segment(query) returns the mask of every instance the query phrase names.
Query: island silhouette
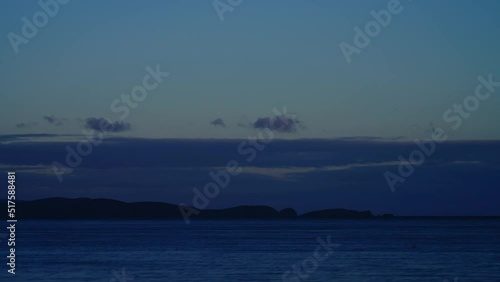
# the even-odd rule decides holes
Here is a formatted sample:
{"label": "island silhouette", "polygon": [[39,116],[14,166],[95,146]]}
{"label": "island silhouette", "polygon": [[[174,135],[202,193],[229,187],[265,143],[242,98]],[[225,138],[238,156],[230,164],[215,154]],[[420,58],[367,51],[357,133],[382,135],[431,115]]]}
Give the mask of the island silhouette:
{"label": "island silhouette", "polygon": [[[109,199],[73,198],[48,198],[31,201],[17,201],[16,206],[16,214],[18,219],[183,219],[178,205],[161,202],[134,202],[130,203]],[[258,206],[243,205],[224,209],[211,209],[199,210],[198,215],[192,215],[190,219],[194,220],[211,219],[342,219],[392,217],[391,213],[380,216],[375,216],[369,211],[359,211],[344,209],[328,209],[309,212],[299,215],[293,208],[286,208],[280,211],[268,206]]]}

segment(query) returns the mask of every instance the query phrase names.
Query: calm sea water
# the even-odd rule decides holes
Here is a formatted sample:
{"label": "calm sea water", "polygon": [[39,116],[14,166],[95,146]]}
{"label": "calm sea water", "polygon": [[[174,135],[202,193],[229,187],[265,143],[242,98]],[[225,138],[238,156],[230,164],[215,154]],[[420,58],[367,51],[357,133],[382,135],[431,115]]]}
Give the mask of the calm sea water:
{"label": "calm sea water", "polygon": [[[500,281],[500,220],[338,220],[334,221],[206,221],[192,222],[188,227],[181,221],[20,221],[17,225],[17,235],[16,276],[7,273],[7,266],[3,264],[0,281],[35,281],[39,282],[78,281],[112,281],[116,282],[143,281],[283,281],[283,273],[290,270],[289,281],[447,281]],[[339,244],[328,257],[317,240],[318,236],[326,241],[329,235],[332,243]],[[6,239],[2,238],[1,255],[7,255]],[[313,257],[316,249],[320,250],[322,262]],[[300,276],[293,274],[294,266],[300,271]]]}

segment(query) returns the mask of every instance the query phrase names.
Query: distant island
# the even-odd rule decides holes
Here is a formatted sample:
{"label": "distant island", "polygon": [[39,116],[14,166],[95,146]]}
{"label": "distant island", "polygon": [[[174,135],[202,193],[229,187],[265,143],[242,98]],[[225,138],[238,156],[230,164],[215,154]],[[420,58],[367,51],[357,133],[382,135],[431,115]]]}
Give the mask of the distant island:
{"label": "distant island", "polygon": [[[97,220],[101,219],[146,220],[184,220],[178,205],[160,202],[137,202],[129,203],[110,199],[70,198],[47,198],[30,201],[17,200],[16,205],[16,219],[23,219],[42,220],[46,219],[63,220],[84,219]],[[493,219],[498,220],[500,216],[396,216],[391,214],[373,215],[371,211],[359,211],[335,208],[309,212],[299,215],[293,208],[287,208],[280,211],[268,206],[255,206],[244,205],[225,209],[211,209],[199,210],[199,214],[190,216],[190,220],[244,219],[273,220],[317,220],[340,219]],[[7,213],[0,213],[0,219],[7,219]],[[2,199],[0,202],[6,203],[7,199]]]}
{"label": "distant island", "polygon": [[[158,202],[138,202],[130,203],[108,199],[101,199],[79,198],[74,199],[62,198],[49,198],[40,200],[26,201],[17,201],[16,206],[16,214],[18,219],[138,219],[177,219],[182,220],[183,218],[178,206],[173,204]],[[192,220],[203,219],[347,219],[388,218],[393,216],[389,214],[381,216],[375,216],[369,211],[358,211],[343,209],[329,209],[310,212],[300,215],[292,208],[288,208],[278,211],[271,207],[265,206],[238,206],[233,208],[221,209],[212,209],[200,210],[199,214],[191,217]],[[6,214],[2,213],[0,217],[6,219]]]}

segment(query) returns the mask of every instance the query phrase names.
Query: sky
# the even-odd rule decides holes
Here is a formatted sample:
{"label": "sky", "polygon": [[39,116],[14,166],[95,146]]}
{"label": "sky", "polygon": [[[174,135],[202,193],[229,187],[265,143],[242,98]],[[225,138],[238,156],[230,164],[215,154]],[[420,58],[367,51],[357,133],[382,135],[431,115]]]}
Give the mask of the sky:
{"label": "sky", "polygon": [[[348,64],[339,46],[343,42],[353,44],[356,26],[363,27],[374,18],[369,11],[387,9],[388,1],[324,1],[314,0],[270,1],[243,1],[230,12],[224,12],[222,22],[211,1],[72,1],[59,7],[58,13],[26,44],[19,44],[17,55],[7,35],[11,32],[22,36],[23,17],[30,19],[41,9],[37,1],[1,1],[0,34],[4,35],[0,43],[0,85],[1,105],[0,134],[40,133],[79,134],[83,125],[80,121],[91,117],[117,120],[120,116],[109,107],[122,93],[129,94],[134,87],[141,84],[146,67],[160,65],[161,70],[171,74],[124,120],[132,125],[129,131],[120,134],[132,137],[163,138],[246,138],[250,132],[248,126],[259,118],[272,115],[272,109],[285,107],[301,121],[302,128],[292,134],[282,134],[281,138],[334,138],[348,136],[404,137],[409,140],[426,137],[433,126],[450,126],[441,118],[445,111],[475,91],[478,76],[491,74],[500,81],[499,53],[500,41],[495,33],[500,27],[500,19],[496,16],[500,5],[497,1],[401,1],[402,12],[392,16],[390,21],[360,54],[354,54]],[[498,120],[499,95],[492,95],[450,138],[458,139],[497,139],[500,135],[499,127],[492,120]],[[68,120],[56,125],[43,120],[44,115]],[[225,128],[209,123],[219,118],[224,120]]]}
{"label": "sky", "polygon": [[[500,209],[495,201],[498,197],[500,138],[500,73],[499,2],[494,0],[396,1],[257,0],[85,1],[42,0],[46,7],[35,1],[0,1],[0,157],[0,170],[19,171],[22,198],[27,200],[48,197],[104,197],[127,201],[150,200],[192,204],[194,187],[201,189],[211,181],[210,172],[223,171],[227,161],[237,160],[244,172],[232,178],[230,187],[210,202],[209,209],[245,204],[266,204],[278,208],[293,207],[302,212],[322,208],[339,207],[405,215],[500,215]],[[414,141],[431,139],[440,134],[446,136],[413,172],[391,190],[386,172],[392,172],[401,178],[400,165],[404,165],[414,151],[423,150]],[[91,153],[74,166],[68,163],[68,150],[78,151],[79,142],[89,140],[88,133],[103,137],[102,144],[93,144]],[[272,135],[268,143],[246,147],[263,134]],[[49,13],[46,23],[33,30],[28,26],[40,21],[42,13]],[[59,179],[54,162],[67,168]],[[255,159],[245,161],[250,151],[256,151]],[[369,31],[375,22],[377,32]]]}

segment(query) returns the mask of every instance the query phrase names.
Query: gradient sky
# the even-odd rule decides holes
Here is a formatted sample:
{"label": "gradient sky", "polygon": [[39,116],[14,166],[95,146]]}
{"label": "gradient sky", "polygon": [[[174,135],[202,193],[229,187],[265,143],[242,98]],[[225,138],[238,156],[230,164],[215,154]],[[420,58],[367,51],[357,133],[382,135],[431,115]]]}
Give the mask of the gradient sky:
{"label": "gradient sky", "polygon": [[[478,76],[492,74],[500,79],[500,40],[497,35],[500,26],[499,1],[400,1],[404,11],[393,16],[390,24],[348,65],[338,45],[343,41],[352,44],[355,26],[363,27],[372,17],[369,11],[385,9],[388,1],[321,1],[317,0],[245,1],[231,12],[224,13],[225,21],[220,21],[211,1],[73,1],[61,7],[59,13],[15,54],[6,35],[10,32],[20,34],[23,16],[30,18],[40,9],[36,1],[0,1],[0,34],[4,35],[0,43],[0,134],[40,133],[79,134],[83,125],[75,119],[95,117],[119,118],[109,109],[112,102],[141,82],[147,65],[159,65],[171,75],[138,106],[125,121],[132,124],[131,130],[120,134],[135,137],[202,138],[246,138],[253,129],[237,125],[253,123],[258,117],[272,116],[272,109],[287,106],[289,112],[294,113],[304,127],[293,134],[282,133],[280,138],[331,138],[349,136],[403,137],[408,139],[428,137],[433,127],[450,128],[441,118],[444,111],[474,92]],[[450,132],[450,139],[499,139],[500,131],[498,125],[500,98],[493,94],[458,130]],[[46,122],[42,116],[53,116],[66,122],[58,126]],[[225,120],[226,128],[212,126],[209,122],[218,118]],[[27,125],[21,128],[15,126],[21,123]]]}
{"label": "gradient sky", "polygon": [[[245,204],[268,205],[278,208],[292,207],[301,212],[324,208],[346,208],[404,215],[500,215],[498,184],[500,180],[500,87],[456,128],[442,119],[445,112],[474,93],[481,75],[500,82],[499,1],[401,1],[402,11],[348,63],[339,46],[342,42],[353,44],[356,26],[363,28],[373,18],[369,11],[386,9],[388,1],[245,0],[221,21],[211,1],[180,0],[164,1],[91,1],[75,0],[59,7],[59,12],[15,54],[8,37],[11,32],[21,34],[23,16],[31,19],[40,8],[36,1],[11,1],[0,1],[0,116],[0,171],[17,171],[18,196],[24,200],[61,196],[72,197],[112,198],[128,201],[163,201],[173,203],[191,203],[194,187],[201,188],[210,181],[209,172],[220,171],[229,160],[238,160],[244,171],[211,203],[209,209]],[[392,194],[383,173],[397,171],[401,156],[407,157],[418,148],[412,140],[428,138],[441,127],[449,138]],[[52,165],[55,161],[67,165],[67,147],[77,148],[83,129],[94,128],[105,117],[116,124],[115,130],[59,182]],[[142,83],[147,65],[171,74],[122,120],[111,108],[112,102]],[[274,141],[250,163],[238,148],[242,141],[268,127],[277,109],[285,108],[290,127],[285,130],[274,130]]]}

